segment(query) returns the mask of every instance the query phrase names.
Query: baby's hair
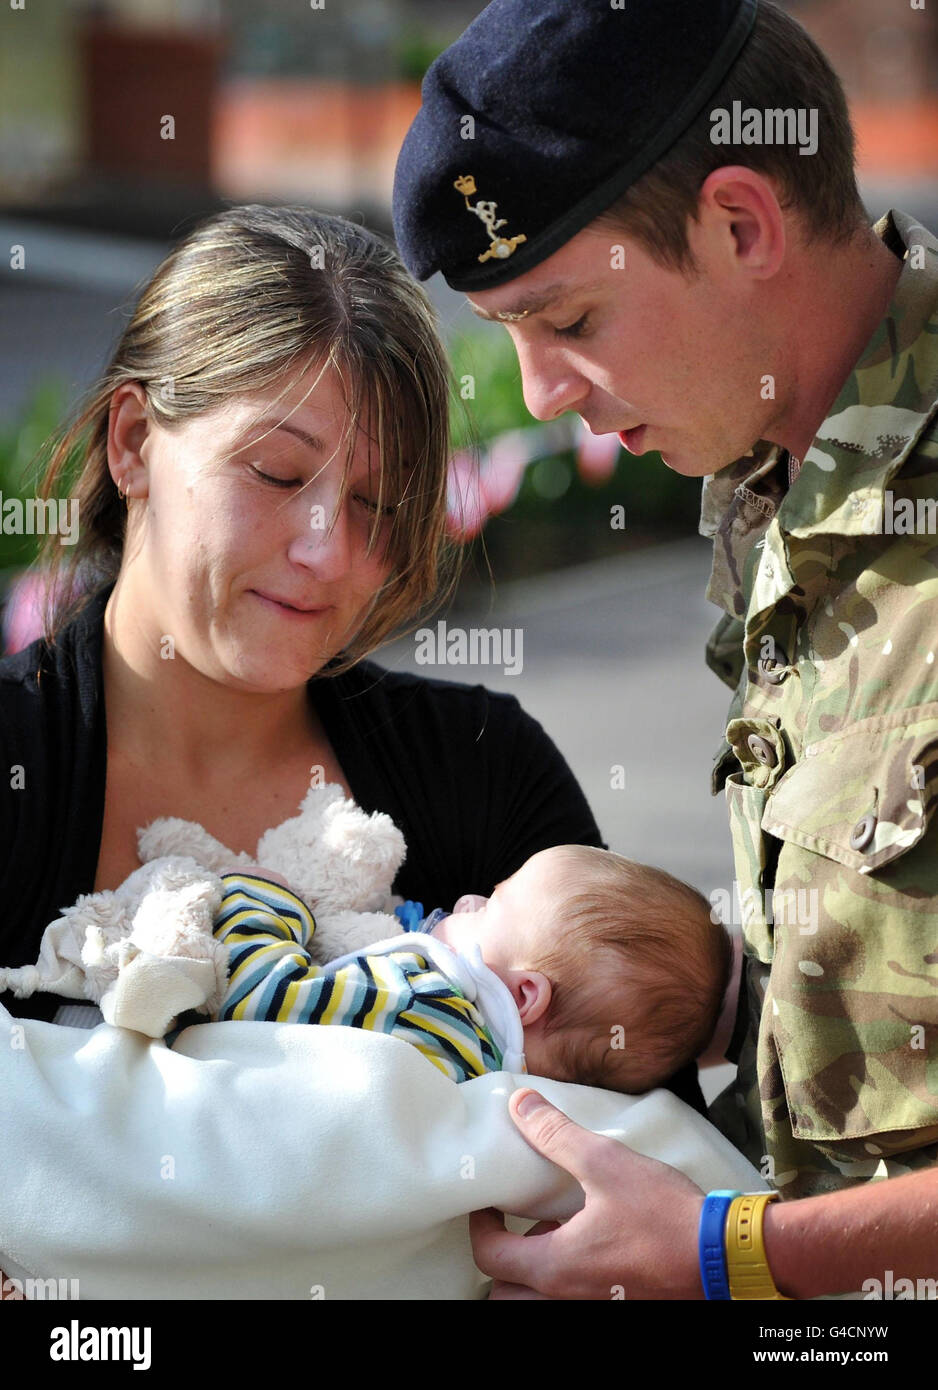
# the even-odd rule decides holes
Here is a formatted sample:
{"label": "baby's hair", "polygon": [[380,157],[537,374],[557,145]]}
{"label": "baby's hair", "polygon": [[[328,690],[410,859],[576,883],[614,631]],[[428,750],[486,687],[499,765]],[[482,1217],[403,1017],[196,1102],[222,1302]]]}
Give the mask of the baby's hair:
{"label": "baby's hair", "polygon": [[632,861],[609,851],[583,846],[562,846],[551,914],[557,925],[557,945],[535,964],[552,982],[552,995],[544,1020],[545,1041],[549,1040],[563,1079],[635,1094],[661,1083],[703,1051],[716,1028],[730,976],[733,949],[725,926],[712,920],[711,905],[700,892],[660,869]]}

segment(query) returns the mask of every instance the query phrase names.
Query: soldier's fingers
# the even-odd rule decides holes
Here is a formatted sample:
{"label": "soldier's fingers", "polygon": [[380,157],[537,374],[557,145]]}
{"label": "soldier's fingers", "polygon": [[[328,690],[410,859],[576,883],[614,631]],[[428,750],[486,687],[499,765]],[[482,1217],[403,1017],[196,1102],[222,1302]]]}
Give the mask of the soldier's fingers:
{"label": "soldier's fingers", "polygon": [[509,1101],[509,1113],[522,1135],[532,1148],[576,1178],[585,1190],[608,1178],[610,1156],[619,1164],[626,1150],[614,1140],[598,1135],[578,1125],[536,1091],[524,1088],[513,1093]]}
{"label": "soldier's fingers", "polygon": [[494,1280],[489,1296],[489,1300],[502,1301],[514,1300],[519,1301],[554,1301],[544,1294],[539,1293],[530,1287],[508,1283],[500,1280]]}
{"label": "soldier's fingers", "polygon": [[523,1233],[526,1237],[544,1234],[553,1230],[559,1229],[561,1223],[557,1221],[541,1221],[527,1231]]}
{"label": "soldier's fingers", "polygon": [[536,1236],[524,1236],[504,1230],[501,1214],[489,1210],[470,1214],[470,1234],[474,1260],[478,1268],[498,1282],[521,1286],[539,1293],[544,1291],[544,1274],[554,1267],[550,1255],[550,1243],[557,1240],[558,1232],[552,1230]]}

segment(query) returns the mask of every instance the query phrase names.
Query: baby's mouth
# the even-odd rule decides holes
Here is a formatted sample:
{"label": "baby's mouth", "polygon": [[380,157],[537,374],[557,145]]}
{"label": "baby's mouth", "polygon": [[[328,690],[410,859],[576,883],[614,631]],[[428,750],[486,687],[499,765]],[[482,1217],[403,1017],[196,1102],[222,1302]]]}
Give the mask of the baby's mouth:
{"label": "baby's mouth", "polygon": [[454,905],[453,914],[479,911],[485,906],[488,900],[483,896],[475,894],[465,894]]}

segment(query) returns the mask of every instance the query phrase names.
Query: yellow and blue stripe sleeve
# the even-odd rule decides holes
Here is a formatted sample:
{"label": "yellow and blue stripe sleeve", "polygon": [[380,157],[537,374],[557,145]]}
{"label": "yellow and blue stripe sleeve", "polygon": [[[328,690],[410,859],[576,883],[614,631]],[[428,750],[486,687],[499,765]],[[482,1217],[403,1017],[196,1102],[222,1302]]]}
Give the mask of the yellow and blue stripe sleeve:
{"label": "yellow and blue stripe sleeve", "polygon": [[336,969],[315,963],[307,948],[315,931],[315,920],[306,905],[290,891],[256,876],[238,874],[223,876],[224,894],[214,925],[215,936],[229,946],[229,982],[218,1017],[223,1020],[253,1020],[347,1026],[387,1033],[413,1045],[448,1078],[458,1082],[501,1069],[502,1057],[483,1017],[455,985],[416,952],[403,950],[371,955],[366,952]]}
{"label": "yellow and blue stripe sleeve", "polygon": [[315,932],[315,919],[306,904],[290,890],[258,876],[243,874],[223,875],[223,897],[213,925],[214,936],[229,946],[229,974],[227,990],[218,1015],[220,1019],[260,1019],[281,1022],[291,1017],[299,993],[319,993],[322,968],[315,963],[306,949]]}

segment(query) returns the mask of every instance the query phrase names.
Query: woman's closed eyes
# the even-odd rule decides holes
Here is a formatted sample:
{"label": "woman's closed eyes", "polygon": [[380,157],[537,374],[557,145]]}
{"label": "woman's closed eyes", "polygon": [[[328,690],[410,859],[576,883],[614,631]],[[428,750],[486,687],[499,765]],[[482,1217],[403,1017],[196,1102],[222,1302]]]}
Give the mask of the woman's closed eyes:
{"label": "woman's closed eyes", "polygon": [[[297,477],[289,478],[282,478],[266,473],[253,464],[248,465],[252,474],[260,480],[278,488],[287,489],[302,486],[305,480]],[[379,511],[379,506],[378,502],[360,493],[351,493],[352,498],[372,515],[377,515]],[[393,516],[397,509],[396,504],[380,508],[380,513],[387,517]]]}

